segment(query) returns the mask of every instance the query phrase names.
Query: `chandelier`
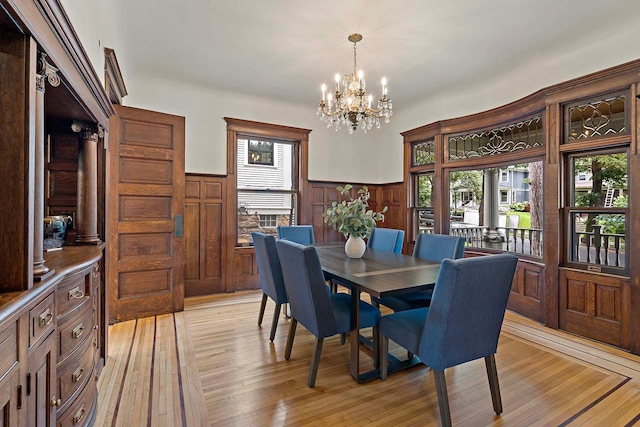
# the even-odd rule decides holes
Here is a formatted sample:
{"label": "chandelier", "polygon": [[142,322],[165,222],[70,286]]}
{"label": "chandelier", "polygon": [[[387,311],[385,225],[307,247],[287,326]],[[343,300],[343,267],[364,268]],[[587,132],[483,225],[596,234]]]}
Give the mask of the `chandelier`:
{"label": "chandelier", "polygon": [[[337,132],[343,126],[347,127],[350,135],[359,128],[365,133],[373,127],[380,128],[380,118],[387,124],[392,114],[392,102],[387,96],[387,83],[386,78],[382,77],[382,96],[377,102],[376,108],[372,107],[373,96],[366,93],[366,84],[362,70],[357,70],[356,51],[357,42],[361,41],[363,37],[359,34],[350,34],[348,40],[353,43],[354,54],[352,74],[341,77],[339,73],[335,75],[335,93],[327,92],[326,84],[321,85],[322,99],[318,106],[317,113],[328,127],[334,126]],[[340,88],[342,85],[342,93]]]}

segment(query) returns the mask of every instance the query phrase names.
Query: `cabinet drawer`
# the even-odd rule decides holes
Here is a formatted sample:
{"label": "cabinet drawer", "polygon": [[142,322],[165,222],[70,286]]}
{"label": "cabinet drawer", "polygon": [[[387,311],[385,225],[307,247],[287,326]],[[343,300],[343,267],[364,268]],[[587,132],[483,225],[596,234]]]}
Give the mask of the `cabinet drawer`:
{"label": "cabinet drawer", "polygon": [[77,354],[67,359],[62,365],[58,364],[57,377],[58,386],[57,389],[57,394],[61,400],[61,404],[60,408],[64,408],[66,404],[87,381],[93,374],[93,368],[94,348],[92,339],[88,339],[79,347]]}
{"label": "cabinet drawer", "polygon": [[0,332],[0,378],[3,378],[18,362],[18,344],[17,323],[15,320],[3,328]]}
{"label": "cabinet drawer", "polygon": [[56,293],[57,307],[57,312],[58,316],[64,316],[65,314],[81,304],[88,298],[91,286],[91,277],[93,266],[91,266],[80,271],[63,280],[58,286]]}
{"label": "cabinet drawer", "polygon": [[58,362],[62,363],[64,359],[74,352],[86,339],[93,337],[93,307],[91,299],[87,299],[81,307],[77,315],[67,320],[62,324],[58,326],[59,342]]}
{"label": "cabinet drawer", "polygon": [[79,427],[87,425],[88,421],[92,419],[93,413],[95,409],[97,392],[95,381],[88,381],[77,399],[61,414],[57,415],[57,427]]}
{"label": "cabinet drawer", "polygon": [[52,293],[42,301],[29,311],[29,347],[33,347],[42,336],[46,337],[55,328],[55,317],[54,294]]}

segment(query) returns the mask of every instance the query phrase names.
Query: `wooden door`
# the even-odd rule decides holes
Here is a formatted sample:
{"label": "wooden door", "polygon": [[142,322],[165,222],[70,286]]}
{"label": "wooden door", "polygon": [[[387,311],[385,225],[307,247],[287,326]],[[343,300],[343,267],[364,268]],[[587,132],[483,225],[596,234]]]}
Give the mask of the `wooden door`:
{"label": "wooden door", "polygon": [[107,263],[110,322],[121,321],[184,310],[184,244],[182,236],[182,224],[184,208],[184,143],[185,121],[183,117],[128,107],[114,106],[117,114],[110,119],[108,213],[109,221]]}

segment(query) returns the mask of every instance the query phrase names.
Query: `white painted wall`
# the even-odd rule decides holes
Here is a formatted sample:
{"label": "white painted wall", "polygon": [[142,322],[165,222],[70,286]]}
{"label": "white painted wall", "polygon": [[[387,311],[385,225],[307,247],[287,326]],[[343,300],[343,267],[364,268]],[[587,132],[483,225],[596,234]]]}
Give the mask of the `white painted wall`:
{"label": "white painted wall", "polygon": [[[186,116],[186,171],[196,173],[226,174],[226,141],[224,116],[311,129],[310,140],[309,179],[348,182],[383,183],[402,181],[402,132],[439,120],[480,112],[514,101],[545,87],[635,59],[640,58],[640,27],[626,22],[632,17],[616,17],[615,31],[608,25],[576,34],[575,48],[548,46],[543,52],[526,52],[502,75],[482,76],[464,86],[445,87],[422,102],[411,106],[395,103],[393,121],[367,134],[349,135],[344,129],[339,132],[326,128],[315,113],[315,105],[294,105],[271,99],[263,99],[195,86],[181,81],[171,81],[138,74],[127,66],[127,44],[135,41],[121,39],[117,19],[112,19],[107,2],[96,0],[61,0],[98,74],[102,79],[104,63],[102,47],[115,48],[129,94],[124,100],[125,105]],[[460,66],[474,66],[461,59]],[[397,84],[420,84],[420,82],[398,82]],[[100,22],[110,22],[109,26],[100,27]]]}
{"label": "white painted wall", "polygon": [[[222,117],[229,117],[278,124],[314,130],[310,133],[309,152],[309,178],[313,180],[328,180],[375,183],[382,182],[377,176],[378,158],[383,150],[382,145],[374,138],[375,132],[364,135],[359,134],[349,135],[346,131],[338,132],[326,128],[315,113],[315,105],[303,106],[214,90],[186,83],[132,75],[125,77],[129,94],[124,100],[126,105],[180,115],[186,117],[186,172],[221,174],[226,174],[226,123]],[[402,162],[401,155],[396,161]]]}

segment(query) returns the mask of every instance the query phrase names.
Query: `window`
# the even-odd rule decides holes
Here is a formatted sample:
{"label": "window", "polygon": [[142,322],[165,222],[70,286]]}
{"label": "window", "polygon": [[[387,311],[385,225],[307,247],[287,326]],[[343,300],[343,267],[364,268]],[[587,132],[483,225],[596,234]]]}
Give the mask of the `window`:
{"label": "window", "polygon": [[[236,206],[236,217],[226,223],[229,244],[237,247],[252,246],[251,232],[258,231],[275,235],[277,225],[297,224],[301,182],[306,182],[306,176],[302,176],[301,166],[308,149],[308,141],[310,130],[266,123],[262,123],[226,117],[227,129],[227,149],[228,155],[226,188],[229,206]],[[262,157],[250,160],[250,152]]]}
{"label": "window", "polygon": [[267,228],[276,228],[277,226],[277,220],[278,216],[273,214],[261,214],[263,215],[259,215],[259,223],[260,227]]}
{"label": "window", "polygon": [[578,173],[578,180],[581,181],[586,181],[587,179],[586,173]]}
{"label": "window", "polygon": [[[238,212],[237,229],[237,244],[241,246],[251,244],[251,232],[256,231],[275,234],[275,228],[277,224],[295,224],[297,204],[296,200],[297,196],[296,181],[297,171],[296,146],[295,142],[259,139],[255,139],[250,136],[239,135],[237,139],[237,148],[236,177]],[[254,168],[253,164],[270,165],[277,165],[272,168]],[[247,158],[250,164],[245,164],[244,148],[248,149]]]}
{"label": "window", "polygon": [[274,143],[269,141],[265,141],[250,139],[247,142],[247,164],[263,165],[274,166]]}
{"label": "window", "polygon": [[[568,266],[613,274],[625,274],[628,266],[626,249],[628,206],[628,161],[626,151],[598,152],[568,156],[569,175],[568,192],[568,205],[566,209],[568,224],[568,248],[566,256]],[[581,176],[590,177],[590,181],[582,180]]]}
{"label": "window", "polygon": [[412,190],[413,191],[412,198],[413,219],[414,229],[413,235],[426,232],[433,230],[434,222],[434,214],[432,198],[433,183],[434,173],[424,173],[422,174],[416,174],[412,176],[413,183]]}
{"label": "window", "polygon": [[[468,246],[490,248],[538,257],[542,257],[543,203],[543,165],[541,161],[503,166],[499,169],[492,168],[473,170],[461,170],[449,172],[449,184],[451,221],[449,225],[449,234],[464,237]],[[509,188],[499,188],[501,175],[508,171],[510,179]],[[509,227],[509,216],[518,216],[518,227]],[[474,197],[465,198],[464,194],[469,194]],[[492,191],[493,197],[486,192]]]}
{"label": "window", "polygon": [[500,182],[508,182],[508,171],[506,170],[500,170]]}

